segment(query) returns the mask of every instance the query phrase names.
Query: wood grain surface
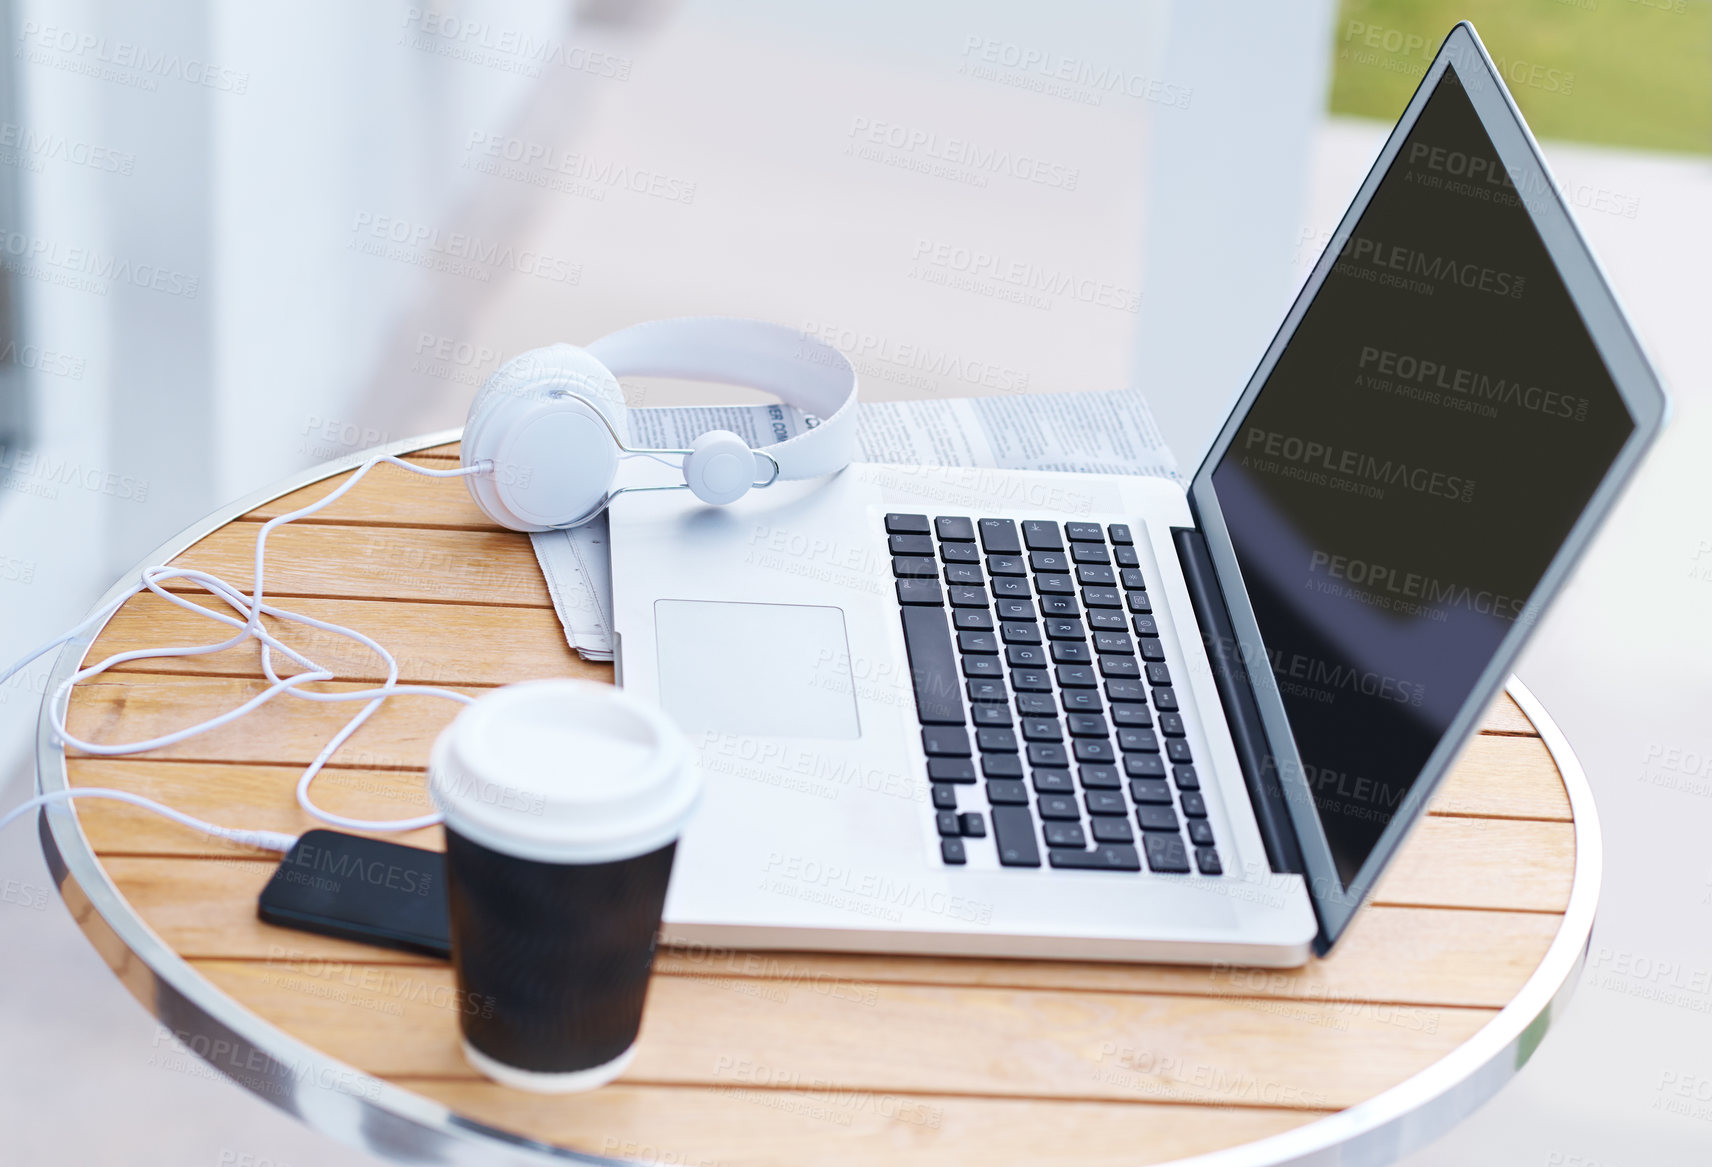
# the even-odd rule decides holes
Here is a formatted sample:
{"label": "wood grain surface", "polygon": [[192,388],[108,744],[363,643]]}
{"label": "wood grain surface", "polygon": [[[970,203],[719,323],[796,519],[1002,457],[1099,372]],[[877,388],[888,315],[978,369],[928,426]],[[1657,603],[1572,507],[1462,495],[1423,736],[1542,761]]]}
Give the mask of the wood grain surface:
{"label": "wood grain surface", "polygon": [[[501,1088],[476,1075],[458,1053],[458,996],[443,962],[263,925],[254,905],[276,861],[121,804],[84,802],[78,817],[113,883],[147,925],[215,987],[276,1027],[342,1061],[495,1127],[579,1150],[658,1163],[735,1164],[1157,1163],[1275,1135],[1370,1098],[1430,1066],[1486,1025],[1532,974],[1557,932],[1569,894],[1577,844],[1568,798],[1548,752],[1519,708],[1501,696],[1335,953],[1293,970],[676,949],[659,952],[637,1061],[619,1082],[587,1096],[539,1097]],[[370,633],[395,653],[401,679],[472,692],[518,680],[559,675],[611,679],[611,666],[586,664],[567,648],[526,537],[492,527],[457,480],[426,480],[383,466],[326,511],[269,537],[266,590],[288,608]],[[282,696],[237,724],[141,758],[69,758],[72,784],[126,787],[218,822],[296,833],[317,825],[292,798],[299,771],[359,705],[321,705]],[[136,662],[79,686],[70,707],[72,732],[108,741],[144,738],[200,720],[265,688],[258,647],[251,643],[204,656]],[[316,798],[330,810],[397,818],[427,810],[423,769],[431,742],[458,707],[426,696],[392,698],[316,781]],[[143,646],[225,640],[214,624],[147,594],[128,603],[96,640],[87,661]],[[179,559],[248,587],[261,522],[325,496],[343,476],[284,495],[202,539]],[[359,690],[385,678],[380,658],[329,634],[275,624],[276,634]],[[454,465],[454,445],[410,456],[426,465]],[[438,849],[442,833],[431,827],[399,841]],[[213,604],[208,595],[174,585],[190,601]]]}

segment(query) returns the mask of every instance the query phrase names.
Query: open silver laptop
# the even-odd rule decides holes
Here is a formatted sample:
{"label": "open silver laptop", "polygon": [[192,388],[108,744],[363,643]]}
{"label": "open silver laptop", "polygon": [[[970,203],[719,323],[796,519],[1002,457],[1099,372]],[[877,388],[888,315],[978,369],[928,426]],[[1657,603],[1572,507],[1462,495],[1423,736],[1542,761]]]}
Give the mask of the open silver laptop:
{"label": "open silver laptop", "polygon": [[1467,24],[1449,36],[1187,490],[1161,479],[857,464],[830,481],[782,485],[716,510],[676,492],[626,494],[613,505],[612,548],[620,683],[662,703],[700,751],[705,799],[680,846],[666,910],[666,940],[780,948],[1295,964],[1338,939],[1496,693],[1528,634],[1662,423],[1666,400],[1490,60]]}

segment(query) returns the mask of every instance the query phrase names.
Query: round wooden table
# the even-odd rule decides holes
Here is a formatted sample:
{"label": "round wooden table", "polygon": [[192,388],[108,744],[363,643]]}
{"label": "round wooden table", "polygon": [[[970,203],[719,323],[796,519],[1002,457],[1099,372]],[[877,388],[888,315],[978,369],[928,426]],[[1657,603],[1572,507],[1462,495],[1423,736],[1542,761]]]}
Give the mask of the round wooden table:
{"label": "round wooden table", "polygon": [[[1600,835],[1586,783],[1561,736],[1524,689],[1512,682],[1332,957],[1292,970],[661,949],[637,1058],[619,1082],[584,1096],[531,1096],[485,1081],[461,1058],[451,969],[439,961],[268,926],[257,919],[256,899],[279,857],[224,844],[127,805],[88,800],[43,811],[40,836],[67,905],[117,975],[162,1024],[150,1060],[164,1071],[220,1072],[331,1136],[404,1162],[543,1163],[590,1155],[667,1164],[1161,1163],[1195,1156],[1204,1164],[1388,1163],[1444,1132],[1516,1073],[1564,1004],[1586,953],[1600,877]],[[344,500],[269,537],[267,593],[295,610],[358,628],[390,647],[406,680],[471,691],[541,676],[612,677],[568,650],[527,537],[491,526],[457,480],[430,480],[379,467]],[[99,784],[138,791],[218,823],[296,833],[316,826],[291,795],[298,773],[354,708],[281,697],[235,724],[145,757],[68,757],[43,723],[38,739],[41,788]],[[147,738],[237,704],[263,686],[255,642],[217,655],[136,662],[77,687],[69,707],[72,732],[104,742]],[[423,769],[431,742],[458,707],[437,698],[393,698],[335,758],[316,787],[322,805],[355,816],[389,818],[428,809]],[[147,561],[194,565],[249,588],[257,523],[321,496],[362,459],[347,459],[241,503],[185,532]],[[98,635],[89,659],[136,647],[212,642],[213,625],[147,594],[130,600]],[[378,661],[347,642],[297,629],[286,636],[357,685],[384,679]],[[396,445],[427,465],[453,465],[456,433]],[[48,692],[87,655],[72,644],[58,657]],[[400,841],[438,849],[438,827]]]}

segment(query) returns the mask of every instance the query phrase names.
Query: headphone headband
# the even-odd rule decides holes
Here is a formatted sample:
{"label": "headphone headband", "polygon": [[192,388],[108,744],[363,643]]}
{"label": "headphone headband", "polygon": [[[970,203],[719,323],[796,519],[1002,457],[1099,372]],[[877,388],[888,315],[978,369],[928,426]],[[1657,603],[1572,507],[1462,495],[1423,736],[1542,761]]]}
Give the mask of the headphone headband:
{"label": "headphone headband", "polygon": [[833,473],[849,464],[856,451],[857,379],[853,366],[841,351],[796,329],[763,321],[725,317],[683,317],[641,323],[604,336],[584,349],[616,376],[654,376],[742,385],[767,392],[821,420],[815,428],[783,442],[761,447],[778,463],[780,479],[805,479]]}

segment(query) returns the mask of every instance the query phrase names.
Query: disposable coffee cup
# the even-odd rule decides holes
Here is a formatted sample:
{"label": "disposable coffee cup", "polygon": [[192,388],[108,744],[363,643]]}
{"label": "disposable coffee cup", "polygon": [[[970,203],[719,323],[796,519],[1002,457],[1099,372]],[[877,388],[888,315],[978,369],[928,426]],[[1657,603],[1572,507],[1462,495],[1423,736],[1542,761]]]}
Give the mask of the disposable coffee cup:
{"label": "disposable coffee cup", "polygon": [[430,795],[445,817],[447,890],[464,1054],[477,1071],[507,1086],[542,1092],[590,1090],[622,1074],[634,1055],[676,841],[699,795],[700,776],[682,737],[662,713],[613,686],[577,680],[546,680],[501,687],[466,707],[438,737],[430,757]]}

